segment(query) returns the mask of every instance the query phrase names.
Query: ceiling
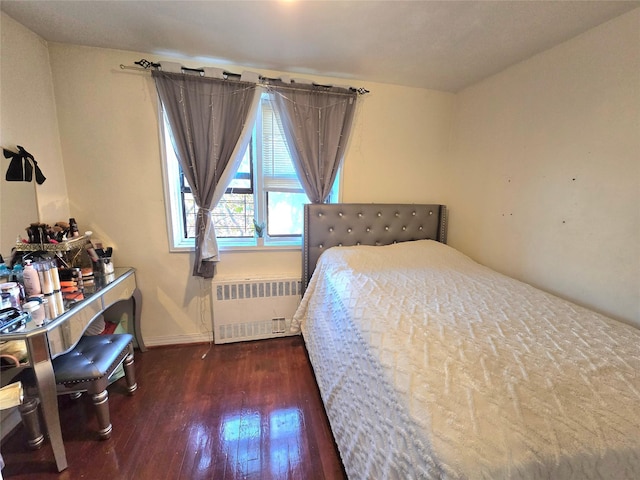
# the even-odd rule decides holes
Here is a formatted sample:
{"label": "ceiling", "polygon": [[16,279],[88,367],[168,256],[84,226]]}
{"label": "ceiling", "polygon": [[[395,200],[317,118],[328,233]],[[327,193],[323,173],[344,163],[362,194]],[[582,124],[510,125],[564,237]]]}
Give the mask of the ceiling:
{"label": "ceiling", "polygon": [[279,1],[97,0],[0,0],[1,10],[48,41],[141,52],[156,60],[153,55],[166,55],[189,61],[188,66],[200,66],[199,62],[219,65],[231,64],[253,69],[275,70],[308,77],[327,76],[343,78],[353,85],[357,79],[455,92],[628,11],[640,7],[640,1],[342,1],[283,0]]}

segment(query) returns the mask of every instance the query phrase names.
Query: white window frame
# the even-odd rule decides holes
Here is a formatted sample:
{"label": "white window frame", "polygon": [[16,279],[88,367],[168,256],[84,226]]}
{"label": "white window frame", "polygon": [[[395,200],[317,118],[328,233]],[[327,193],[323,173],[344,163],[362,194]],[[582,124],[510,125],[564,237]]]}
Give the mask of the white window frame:
{"label": "white window frame", "polygon": [[[168,238],[170,252],[187,252],[195,250],[195,238],[185,238],[183,225],[182,200],[179,177],[179,166],[177,161],[171,161],[167,154],[167,148],[172,148],[171,141],[165,130],[164,111],[160,102],[158,100],[158,119],[164,195]],[[302,243],[302,236],[284,238],[278,237],[268,237],[265,231],[264,245],[259,246],[256,238],[217,238],[219,250],[291,249],[300,250]],[[256,153],[253,166],[254,178],[254,201],[258,219],[266,219],[266,194],[263,188],[262,175],[262,163],[260,159],[260,143],[257,139],[258,135],[254,135],[248,148],[253,148]],[[337,175],[335,185],[330,197],[331,201],[335,203],[341,201],[342,183],[342,169],[340,168]],[[256,119],[257,126],[261,125],[261,113],[259,109]]]}

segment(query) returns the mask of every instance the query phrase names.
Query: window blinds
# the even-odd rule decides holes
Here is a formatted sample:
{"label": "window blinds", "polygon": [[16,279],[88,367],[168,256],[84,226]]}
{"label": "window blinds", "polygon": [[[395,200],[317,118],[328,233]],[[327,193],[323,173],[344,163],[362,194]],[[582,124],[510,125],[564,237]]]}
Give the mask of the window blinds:
{"label": "window blinds", "polygon": [[262,117],[262,165],[263,185],[265,190],[270,191],[292,191],[301,192],[302,188],[294,168],[288,149],[279,116],[273,108],[268,96],[263,96],[261,101]]}

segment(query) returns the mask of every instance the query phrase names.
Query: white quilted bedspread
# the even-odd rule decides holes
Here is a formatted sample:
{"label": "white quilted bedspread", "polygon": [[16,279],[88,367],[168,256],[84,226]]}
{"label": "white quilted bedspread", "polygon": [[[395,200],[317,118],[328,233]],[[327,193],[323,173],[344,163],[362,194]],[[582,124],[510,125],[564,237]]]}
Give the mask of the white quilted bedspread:
{"label": "white quilted bedspread", "polygon": [[331,426],[350,479],[601,479],[640,479],[640,330],[582,308],[483,267],[452,248],[433,241],[420,241],[381,247],[338,247],[327,250],[322,256],[294,320],[302,330]]}

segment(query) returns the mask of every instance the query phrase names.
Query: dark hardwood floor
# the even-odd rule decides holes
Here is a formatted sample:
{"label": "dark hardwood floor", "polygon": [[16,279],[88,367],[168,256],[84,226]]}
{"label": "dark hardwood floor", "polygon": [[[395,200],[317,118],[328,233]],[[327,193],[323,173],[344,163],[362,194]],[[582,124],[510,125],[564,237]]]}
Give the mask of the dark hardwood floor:
{"label": "dark hardwood floor", "polygon": [[59,396],[62,430],[69,468],[58,475],[49,442],[36,452],[27,450],[25,432],[21,426],[3,442],[1,451],[7,466],[1,471],[5,479],[198,479],[228,480],[233,479],[341,479],[345,477],[301,336],[223,345],[197,345],[153,348],[144,353],[136,352],[135,356],[138,390],[132,398],[125,394],[124,379],[120,379],[109,387],[113,434],[109,441],[96,440],[96,424],[90,400],[85,393],[78,401]]}

